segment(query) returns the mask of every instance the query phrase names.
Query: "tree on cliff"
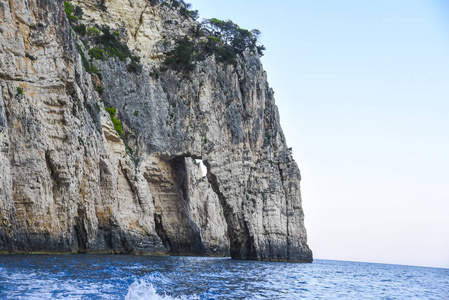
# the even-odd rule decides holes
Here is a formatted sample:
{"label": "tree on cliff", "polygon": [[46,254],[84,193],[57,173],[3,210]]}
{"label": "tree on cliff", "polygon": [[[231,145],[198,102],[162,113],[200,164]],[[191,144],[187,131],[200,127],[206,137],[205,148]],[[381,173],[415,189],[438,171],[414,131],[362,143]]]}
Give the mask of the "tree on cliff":
{"label": "tree on cliff", "polygon": [[191,71],[194,67],[194,62],[203,60],[210,55],[215,55],[217,60],[237,65],[237,55],[242,54],[245,50],[249,50],[254,53],[262,56],[265,49],[264,45],[258,45],[258,40],[261,33],[257,28],[250,31],[242,28],[237,24],[230,20],[221,20],[213,18],[207,19],[200,23],[191,27],[189,31],[189,36],[185,36],[177,40],[175,48],[167,54],[164,64],[165,66],[177,71]]}
{"label": "tree on cliff", "polygon": [[220,39],[224,45],[232,46],[232,51],[237,54],[241,53],[247,49],[253,51],[258,49],[256,48],[258,39],[261,33],[258,29],[254,29],[250,31],[242,28],[237,24],[230,20],[221,20],[214,18],[208,19],[203,22],[204,27],[210,32],[210,34]]}

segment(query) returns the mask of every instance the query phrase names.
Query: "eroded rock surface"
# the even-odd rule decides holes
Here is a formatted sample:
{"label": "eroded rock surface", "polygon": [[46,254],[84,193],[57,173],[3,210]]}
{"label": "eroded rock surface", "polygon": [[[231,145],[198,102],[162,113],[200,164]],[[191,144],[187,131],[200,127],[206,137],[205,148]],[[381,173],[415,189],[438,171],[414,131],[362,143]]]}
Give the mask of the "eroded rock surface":
{"label": "eroded rock surface", "polygon": [[[138,71],[129,70],[130,58],[122,61],[115,57],[91,60],[99,69],[99,75],[86,73],[80,52],[90,59],[87,49],[93,45],[82,41],[72,29],[60,0],[17,0],[0,3],[0,252],[92,252],[191,255],[230,255],[234,258],[310,262],[313,256],[307,245],[300,191],[300,172],[285,142],[273,96],[258,56],[246,51],[239,58],[237,65],[223,63],[210,56],[198,63],[188,76],[169,70],[151,78],[151,71],[160,66],[166,52],[172,49],[176,39],[186,34],[196,21],[180,14],[179,10],[142,0],[105,0],[106,7],[100,8],[95,0],[71,1],[83,9],[82,22],[89,27],[95,24],[111,26],[140,60]],[[104,106],[117,108],[116,117],[122,122],[123,132],[120,136]],[[196,160],[202,160],[207,168],[207,174],[202,174]],[[95,89],[100,80],[104,90]]]}

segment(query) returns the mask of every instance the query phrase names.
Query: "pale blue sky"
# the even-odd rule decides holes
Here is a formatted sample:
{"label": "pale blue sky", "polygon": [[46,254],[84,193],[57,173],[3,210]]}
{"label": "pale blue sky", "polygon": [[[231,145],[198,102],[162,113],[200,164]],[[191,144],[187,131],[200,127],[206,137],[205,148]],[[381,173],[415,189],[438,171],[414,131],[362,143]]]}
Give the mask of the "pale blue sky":
{"label": "pale blue sky", "polygon": [[282,126],[302,173],[302,193],[310,245],[316,258],[392,263],[444,267],[449,268],[449,0],[393,0],[361,1],[357,0],[285,1],[279,2],[259,0],[235,1],[190,0],[194,9],[198,9],[202,18],[230,19],[247,29],[257,28],[262,31],[262,43],[268,48],[262,60],[280,110]]}

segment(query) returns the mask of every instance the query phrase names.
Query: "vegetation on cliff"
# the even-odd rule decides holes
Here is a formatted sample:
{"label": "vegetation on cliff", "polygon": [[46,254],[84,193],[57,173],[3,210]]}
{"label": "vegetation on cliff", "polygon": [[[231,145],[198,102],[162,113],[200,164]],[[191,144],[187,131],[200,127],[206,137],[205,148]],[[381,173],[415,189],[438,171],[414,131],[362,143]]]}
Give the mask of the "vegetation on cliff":
{"label": "vegetation on cliff", "polygon": [[116,114],[117,110],[118,109],[105,106],[105,110],[109,113],[110,117],[115,129],[120,136],[124,133],[123,132],[121,121],[116,118]]}
{"label": "vegetation on cliff", "polygon": [[242,28],[237,24],[230,20],[221,20],[214,18],[207,19],[191,28],[188,35],[177,40],[175,48],[167,54],[167,58],[163,62],[165,66],[177,71],[189,71],[193,70],[195,61],[203,61],[207,56],[215,55],[219,61],[237,65],[237,56],[247,50],[262,56],[265,49],[263,45],[258,45],[258,40],[261,33],[257,28],[250,31]]}
{"label": "vegetation on cliff", "polygon": [[[237,56],[248,50],[262,57],[265,47],[257,43],[261,33],[258,29],[249,30],[242,28],[231,20],[220,20],[213,17],[191,27],[188,34],[177,39],[173,50],[167,53],[161,71],[167,68],[180,72],[189,72],[193,70],[196,62],[203,61],[206,57],[214,55],[218,61],[237,65]],[[95,67],[92,63],[92,59],[106,60],[110,57],[115,57],[122,61],[130,58],[127,68],[129,72],[141,73],[140,58],[132,53],[127,44],[122,42],[118,31],[111,31],[110,27],[97,25],[89,27],[78,21],[82,18],[83,12],[79,6],[74,7],[70,2],[64,1],[65,11],[74,31],[80,35],[84,45],[95,44],[87,51],[91,59],[90,64],[84,56],[83,64],[88,72],[95,73]],[[198,19],[198,11],[191,9],[191,4],[180,0],[149,0],[150,4],[154,6],[160,4],[178,10],[182,17]],[[85,55],[80,51],[81,56]]]}
{"label": "vegetation on cliff", "polygon": [[[80,38],[86,47],[90,44],[96,45],[87,51],[91,60],[89,61],[78,45],[80,55],[82,56],[83,65],[87,72],[99,74],[98,70],[94,64],[92,64],[92,59],[100,59],[105,60],[111,57],[115,57],[124,62],[128,57],[130,60],[127,69],[131,72],[140,72],[142,68],[139,64],[140,58],[132,53],[127,44],[121,41],[119,31],[111,31],[110,26],[101,26],[95,25],[88,28],[86,25],[78,21],[82,18],[83,12],[79,6],[73,6],[70,2],[66,1],[64,3],[64,8],[67,16],[71,24],[73,31],[80,35]],[[102,5],[104,7],[104,0]]]}

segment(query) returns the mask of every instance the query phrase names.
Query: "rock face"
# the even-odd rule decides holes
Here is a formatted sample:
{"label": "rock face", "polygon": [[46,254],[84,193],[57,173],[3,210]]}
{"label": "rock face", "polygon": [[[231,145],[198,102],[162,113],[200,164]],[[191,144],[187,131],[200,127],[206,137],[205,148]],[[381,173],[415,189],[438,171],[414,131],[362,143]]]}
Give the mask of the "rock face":
{"label": "rock face", "polygon": [[[160,67],[166,53],[172,49],[176,39],[186,34],[196,21],[181,15],[180,11],[154,1],[138,0],[107,0],[101,7],[96,0],[71,1],[83,9],[82,23],[88,27],[97,24],[110,26],[140,59],[137,72],[130,70],[130,58],[122,61],[115,57],[91,60],[99,69],[98,75],[86,73],[85,61],[89,59],[88,50],[92,45],[79,37],[71,28],[61,0],[14,0],[0,3],[0,251],[10,253],[62,252],[171,254],[176,255],[229,255],[237,259],[311,262],[312,254],[307,245],[300,191],[300,172],[287,146],[280,126],[278,110],[258,56],[247,51],[238,57],[238,65],[222,63],[211,56],[198,63],[188,76],[169,69],[158,76],[150,76],[155,67]],[[123,127],[122,135],[118,133],[104,106],[117,108],[116,114]],[[206,174],[201,174],[200,159],[207,168]],[[100,81],[104,91],[97,89]]]}

